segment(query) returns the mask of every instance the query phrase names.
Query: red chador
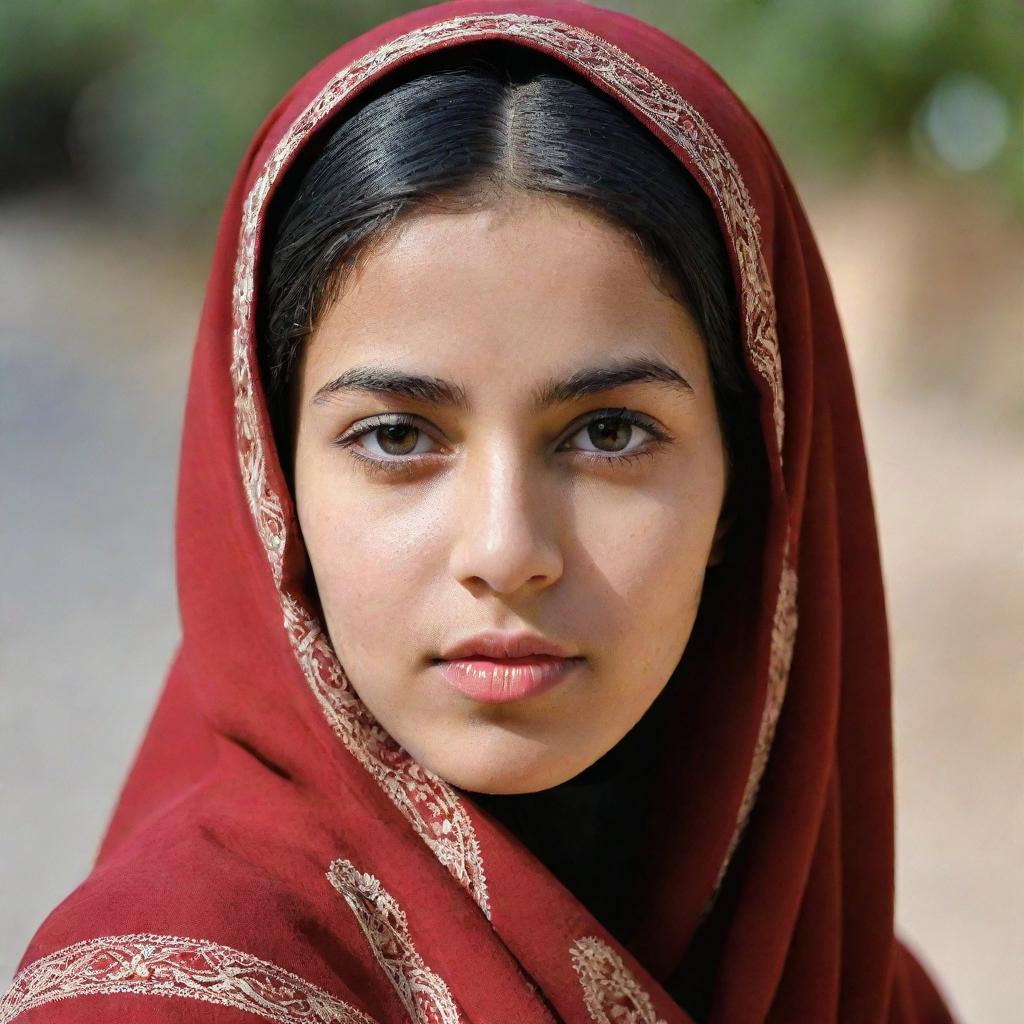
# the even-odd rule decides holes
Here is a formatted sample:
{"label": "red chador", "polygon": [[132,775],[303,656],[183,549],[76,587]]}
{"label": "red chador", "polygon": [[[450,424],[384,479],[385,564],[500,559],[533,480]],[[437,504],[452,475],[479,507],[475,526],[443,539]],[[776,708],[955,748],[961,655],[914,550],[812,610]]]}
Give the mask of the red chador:
{"label": "red chador", "polygon": [[[456,0],[405,14],[347,42],[306,74],[271,112],[244,155],[223,213],[192,363],[181,452],[176,531],[182,637],[158,704],[91,872],[38,928],[0,1005],[0,1022],[360,1022],[639,1024],[944,1024],[952,1020],[933,982],[894,931],[894,828],[890,666],[882,576],[863,440],[845,344],[819,251],[791,181],[763,130],[719,76],[682,43],[627,14],[578,2]],[[670,150],[712,203],[731,263],[747,370],[758,394],[768,494],[756,549],[722,568],[689,649],[679,692],[668,695],[655,768],[646,779],[649,813],[631,824],[642,865],[623,891],[636,912],[614,935],[484,802],[423,767],[378,723],[351,685],[324,628],[285,470],[275,444],[255,343],[267,206],[291,166],[368,89],[425,54],[488,40],[501,40],[553,57],[622,106]],[[680,970],[704,980],[700,1011],[677,995]]]}

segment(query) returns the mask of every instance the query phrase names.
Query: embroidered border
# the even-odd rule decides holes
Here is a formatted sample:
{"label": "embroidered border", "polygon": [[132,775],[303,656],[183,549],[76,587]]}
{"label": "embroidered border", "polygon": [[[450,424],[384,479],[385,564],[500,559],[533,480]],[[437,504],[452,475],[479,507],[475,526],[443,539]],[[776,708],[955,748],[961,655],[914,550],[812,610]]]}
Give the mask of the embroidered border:
{"label": "embroidered border", "polygon": [[576,940],[569,951],[583,991],[585,1004],[591,1019],[596,1024],[666,1024],[657,1015],[650,997],[637,981],[618,954],[602,940],[594,936],[586,936]]}
{"label": "embroidered border", "polygon": [[107,935],[82,941],[38,959],[21,970],[0,1000],[0,1024],[8,1024],[22,1013],[52,1001],[88,995],[123,993],[185,997],[230,1007],[283,1024],[375,1024],[373,1019],[304,979],[272,963],[233,948],[203,940],[152,934]]}
{"label": "embroidered border", "polygon": [[718,874],[708,908],[716,896],[751,813],[767,763],[785,696],[798,622],[797,598],[798,580],[797,572],[789,563],[789,544],[787,539],[782,568],[779,593],[773,619],[766,702],[759,728],[751,768],[741,801],[736,828],[733,833],[728,850]]}
{"label": "embroidered border", "polygon": [[327,877],[336,890],[344,897],[366,937],[376,959],[388,977],[411,1019],[421,1024],[463,1024],[463,1018],[457,1004],[443,979],[428,967],[416,949],[409,934],[406,914],[373,874],[360,872],[349,860],[337,859],[331,864]]}
{"label": "embroidered border", "polygon": [[[741,304],[748,354],[770,390],[778,456],[781,463],[785,424],[781,359],[777,337],[775,304],[761,243],[759,218],[734,159],[705,119],[674,89],[620,48],[584,29],[552,19],[523,14],[481,14],[455,18],[418,28],[374,49],[340,70],[297,118],[275,148],[245,201],[233,290],[233,354],[231,370],[234,387],[239,460],[247,498],[280,593],[286,630],[308,681],[334,731],[380,785],[426,843],[490,918],[489,896],[477,837],[469,816],[450,785],[420,765],[383,730],[357,696],[318,621],[281,587],[286,528],[280,499],[267,482],[265,445],[258,419],[252,376],[252,307],[255,288],[256,239],[267,198],[284,165],[301,143],[363,82],[412,53],[455,40],[520,37],[599,78],[618,98],[649,120],[686,153],[716,199],[735,253],[741,280]],[[763,772],[785,686],[795,630],[795,616],[787,612],[788,591],[795,588],[795,575],[782,576],[769,671],[770,689],[758,746],[723,875],[744,827]]]}

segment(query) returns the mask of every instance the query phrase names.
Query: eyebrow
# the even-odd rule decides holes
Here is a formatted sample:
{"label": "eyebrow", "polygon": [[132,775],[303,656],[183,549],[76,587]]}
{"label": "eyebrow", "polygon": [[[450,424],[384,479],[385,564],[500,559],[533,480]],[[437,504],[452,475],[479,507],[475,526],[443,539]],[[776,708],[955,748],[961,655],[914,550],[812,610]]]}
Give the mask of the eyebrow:
{"label": "eyebrow", "polygon": [[[532,408],[534,412],[634,383],[657,383],[687,395],[693,395],[693,388],[687,379],[667,363],[657,357],[639,356],[578,370],[565,379],[553,379],[534,388],[531,393]],[[349,369],[319,388],[311,400],[311,404],[323,404],[335,396],[348,393],[373,394],[395,397],[468,411],[470,405],[465,389],[454,383],[436,377],[416,375],[375,366],[360,366]]]}

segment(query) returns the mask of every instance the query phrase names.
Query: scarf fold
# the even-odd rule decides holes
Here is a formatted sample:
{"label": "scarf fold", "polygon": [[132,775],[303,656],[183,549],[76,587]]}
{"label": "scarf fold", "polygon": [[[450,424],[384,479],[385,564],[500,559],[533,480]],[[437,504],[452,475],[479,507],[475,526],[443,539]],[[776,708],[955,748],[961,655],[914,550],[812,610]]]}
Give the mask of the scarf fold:
{"label": "scarf fold", "polygon": [[[726,83],[684,44],[627,14],[571,0],[454,0],[397,17],[346,43],[303,76],[267,117],[245,153],[225,205],[192,362],[181,450],[175,533],[182,640],[91,873],[40,925],[0,1006],[0,1024],[77,1021],[478,1022],[776,1024],[945,1024],[952,1020],[936,988],[893,927],[893,780],[888,635],[873,504],[848,357],[826,273],[798,197],[769,139]],[[748,371],[757,389],[766,464],[764,512],[708,586],[691,642],[676,673],[647,716],[602,759],[551,792],[498,797],[460,791],[417,764],[377,723],[348,681],[319,617],[295,512],[274,444],[256,360],[254,307],[266,207],[295,157],[366,88],[420,54],[492,38],[551,55],[625,107],[668,147],[711,199],[733,268]]]}

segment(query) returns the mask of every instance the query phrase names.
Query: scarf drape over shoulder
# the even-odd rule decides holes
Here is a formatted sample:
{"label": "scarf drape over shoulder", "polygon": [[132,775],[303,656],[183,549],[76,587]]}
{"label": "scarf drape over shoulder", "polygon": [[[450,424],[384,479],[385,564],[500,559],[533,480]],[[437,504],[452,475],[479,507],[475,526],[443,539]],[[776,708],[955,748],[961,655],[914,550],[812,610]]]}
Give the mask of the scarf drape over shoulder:
{"label": "scarf drape over shoulder", "polygon": [[[78,1021],[477,1022],[686,1024],[945,1022],[951,1020],[926,972],[893,933],[894,850],[889,648],[876,527],[853,383],[829,282],[802,207],[770,141],[729,87],[685,45],[631,16],[577,2],[457,0],[400,16],[345,44],[306,74],[272,111],[246,152],[227,199],[193,357],[182,442],[176,526],[178,589],[183,632],[160,699],[89,877],[41,924],[0,1004],[1,1024]],[[315,609],[306,557],[261,388],[254,332],[261,240],[268,201],[296,156],[364,90],[417,55],[483,40],[502,40],[555,57],[627,109],[671,150],[711,199],[731,259],[748,370],[758,393],[769,489],[757,550],[716,568],[720,615],[707,606],[679,671],[684,683],[663,697],[656,759],[638,778],[647,791],[643,818],[622,817],[638,860],[626,863],[630,923],[614,935],[505,821],[421,766],[382,729],[352,689]],[[699,977],[701,994],[687,1002],[685,977]]]}

